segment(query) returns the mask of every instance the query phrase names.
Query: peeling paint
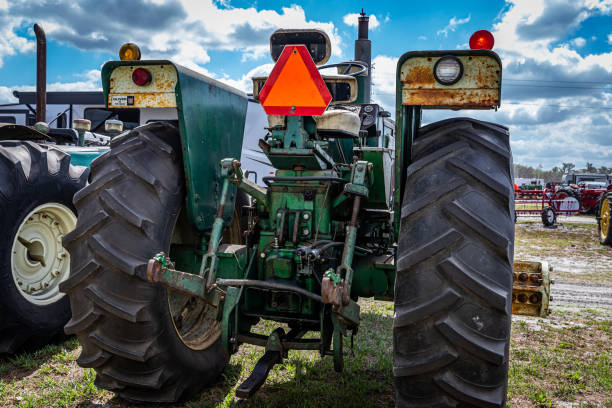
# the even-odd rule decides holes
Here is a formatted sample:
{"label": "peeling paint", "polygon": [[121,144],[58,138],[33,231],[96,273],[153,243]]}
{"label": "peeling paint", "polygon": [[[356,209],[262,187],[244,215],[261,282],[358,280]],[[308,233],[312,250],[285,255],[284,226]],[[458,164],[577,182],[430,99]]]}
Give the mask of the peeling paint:
{"label": "peeling paint", "polygon": [[[108,107],[121,108],[152,107],[159,108],[176,107],[176,100],[175,89],[178,83],[177,74],[175,67],[171,65],[131,65],[129,66],[118,66],[111,72],[108,100]],[[149,84],[142,86],[136,85],[132,79],[132,72],[138,68],[143,68],[147,70],[151,73],[152,79]],[[119,96],[128,96],[133,97],[133,104],[128,105],[122,104],[121,105],[113,104],[113,98]]]}

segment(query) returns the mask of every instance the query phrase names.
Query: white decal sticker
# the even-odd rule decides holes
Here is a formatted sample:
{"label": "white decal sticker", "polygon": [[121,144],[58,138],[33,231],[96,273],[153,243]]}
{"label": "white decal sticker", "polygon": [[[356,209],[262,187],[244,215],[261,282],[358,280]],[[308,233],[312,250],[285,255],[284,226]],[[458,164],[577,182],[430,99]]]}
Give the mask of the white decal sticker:
{"label": "white decal sticker", "polygon": [[130,95],[116,95],[111,97],[111,106],[133,106],[134,104],[134,96]]}

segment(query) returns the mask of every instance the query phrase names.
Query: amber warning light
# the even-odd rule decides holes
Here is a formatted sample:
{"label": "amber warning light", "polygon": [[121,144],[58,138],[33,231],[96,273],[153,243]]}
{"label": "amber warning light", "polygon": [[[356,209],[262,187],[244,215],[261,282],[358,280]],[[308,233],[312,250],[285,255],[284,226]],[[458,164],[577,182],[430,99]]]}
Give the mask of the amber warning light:
{"label": "amber warning light", "polygon": [[316,67],[305,45],[287,45],[283,50],[269,77],[260,92],[259,97],[262,106],[268,115],[322,115],[331,101],[332,97]]}
{"label": "amber warning light", "polygon": [[469,43],[470,49],[486,49],[491,50],[494,45],[494,37],[489,31],[485,30],[479,30],[472,34],[470,38]]}
{"label": "amber warning light", "polygon": [[125,61],[136,60],[140,60],[141,56],[140,50],[138,46],[132,43],[127,43],[122,45],[119,52],[120,59]]}

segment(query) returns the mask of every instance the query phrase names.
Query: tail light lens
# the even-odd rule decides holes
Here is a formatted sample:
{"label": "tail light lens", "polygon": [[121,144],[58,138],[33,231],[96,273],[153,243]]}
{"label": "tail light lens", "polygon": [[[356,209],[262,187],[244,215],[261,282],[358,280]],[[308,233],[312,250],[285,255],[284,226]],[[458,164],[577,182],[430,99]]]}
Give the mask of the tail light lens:
{"label": "tail light lens", "polygon": [[133,82],[137,85],[142,86],[146,85],[151,82],[152,78],[152,77],[151,73],[147,70],[143,68],[138,68],[134,70],[132,74],[132,78]]}
{"label": "tail light lens", "polygon": [[469,45],[471,49],[486,49],[491,50],[494,45],[494,37],[489,31],[485,30],[479,30],[472,34],[469,41]]}
{"label": "tail light lens", "polygon": [[454,56],[444,56],[438,60],[434,66],[434,70],[433,71],[435,80],[443,85],[450,85],[454,84],[460,80],[463,74],[463,66],[460,60]]}

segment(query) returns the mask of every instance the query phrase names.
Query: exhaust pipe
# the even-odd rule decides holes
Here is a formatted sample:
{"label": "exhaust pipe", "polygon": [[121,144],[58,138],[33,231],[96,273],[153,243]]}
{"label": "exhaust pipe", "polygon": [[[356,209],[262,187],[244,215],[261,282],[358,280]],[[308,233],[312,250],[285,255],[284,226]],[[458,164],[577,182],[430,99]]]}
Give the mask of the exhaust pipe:
{"label": "exhaust pipe", "polygon": [[46,122],[46,37],[43,28],[35,23],[33,28],[36,36],[37,50],[36,73],[37,77],[36,82],[36,122]]}
{"label": "exhaust pipe", "polygon": [[355,54],[354,60],[366,63],[368,67],[367,74],[364,83],[364,98],[363,103],[369,104],[371,100],[371,77],[372,73],[371,68],[371,42],[368,38],[369,22],[369,17],[362,10],[358,19],[358,38],[355,42]]}

